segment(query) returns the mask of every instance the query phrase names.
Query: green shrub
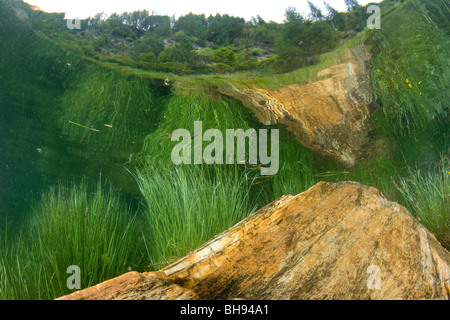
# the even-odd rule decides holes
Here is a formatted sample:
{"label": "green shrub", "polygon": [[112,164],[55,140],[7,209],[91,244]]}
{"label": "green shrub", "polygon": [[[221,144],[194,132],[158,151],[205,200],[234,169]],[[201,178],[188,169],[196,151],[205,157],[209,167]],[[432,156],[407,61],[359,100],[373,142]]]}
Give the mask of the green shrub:
{"label": "green shrub", "polygon": [[150,52],[145,53],[140,55],[140,60],[146,62],[150,63],[155,62],[156,62],[157,58],[155,54],[156,53]]}
{"label": "green shrub", "polygon": [[99,58],[100,61],[103,61],[117,63],[125,66],[136,67],[137,65],[137,63],[133,60],[130,58],[122,56],[108,56],[100,55]]}
{"label": "green shrub", "polygon": [[235,52],[228,48],[223,47],[214,51],[214,59],[216,63],[220,64],[220,63],[232,66],[234,65],[236,58]]}
{"label": "green shrub", "polygon": [[238,65],[236,69],[239,70],[250,70],[255,69],[258,65],[258,63],[254,60],[247,60]]}
{"label": "green shrub", "polygon": [[231,73],[235,71],[235,68],[227,64],[223,63],[218,63],[214,65],[217,72],[224,73]]}
{"label": "green shrub", "polygon": [[86,46],[82,46],[82,50],[84,54],[89,56],[93,56],[95,55],[95,51],[93,47],[94,46],[88,45],[84,45]]}
{"label": "green shrub", "polygon": [[190,67],[188,63],[184,62],[159,62],[159,63],[155,65],[155,70],[156,70],[164,72],[168,72],[177,74],[181,75],[185,75],[193,73],[193,71]]}

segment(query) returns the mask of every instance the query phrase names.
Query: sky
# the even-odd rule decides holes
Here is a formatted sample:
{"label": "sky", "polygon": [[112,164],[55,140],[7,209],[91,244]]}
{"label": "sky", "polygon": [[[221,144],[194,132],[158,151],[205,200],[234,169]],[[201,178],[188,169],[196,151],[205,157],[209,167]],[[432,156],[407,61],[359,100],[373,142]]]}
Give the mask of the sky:
{"label": "sky", "polygon": [[[295,7],[299,13],[309,13],[309,8],[306,0],[273,0],[269,1],[257,0],[24,0],[29,4],[38,6],[43,10],[47,12],[66,12],[65,18],[70,19],[78,18],[83,19],[98,13],[104,12],[108,14],[115,12],[119,13],[147,9],[151,13],[158,15],[165,15],[179,17],[189,13],[210,15],[211,14],[227,14],[244,18],[248,20],[259,15],[266,21],[283,22],[285,10],[289,7]],[[338,10],[342,11],[346,9],[344,0],[326,0],[329,4]],[[381,0],[359,0],[358,3],[364,5],[368,3],[381,2]],[[323,0],[310,0],[320,8],[324,8]]]}

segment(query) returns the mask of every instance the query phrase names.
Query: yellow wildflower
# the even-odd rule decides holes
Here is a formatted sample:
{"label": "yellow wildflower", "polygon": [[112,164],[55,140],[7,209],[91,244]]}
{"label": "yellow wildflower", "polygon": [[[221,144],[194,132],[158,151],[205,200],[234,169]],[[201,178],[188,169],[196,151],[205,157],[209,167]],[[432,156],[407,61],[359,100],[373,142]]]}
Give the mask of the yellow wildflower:
{"label": "yellow wildflower", "polygon": [[409,82],[408,86],[411,88],[412,88],[412,86]]}
{"label": "yellow wildflower", "polygon": [[405,79],[407,83],[409,83],[409,79],[407,78]]}

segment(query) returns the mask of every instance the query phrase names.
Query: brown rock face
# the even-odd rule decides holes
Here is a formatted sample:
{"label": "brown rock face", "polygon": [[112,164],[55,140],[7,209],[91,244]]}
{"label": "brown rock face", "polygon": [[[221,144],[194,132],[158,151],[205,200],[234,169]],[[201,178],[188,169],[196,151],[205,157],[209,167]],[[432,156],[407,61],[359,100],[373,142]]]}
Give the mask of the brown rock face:
{"label": "brown rock face", "polygon": [[150,297],[202,299],[408,299],[450,299],[449,267],[450,255],[430,233],[408,213],[405,208],[384,198],[377,189],[350,182],[346,183],[330,184],[322,182],[303,193],[296,196],[284,196],[214,238],[190,254],[152,276],[162,280],[170,288],[175,288],[176,294],[153,294],[152,287],[147,288],[142,285],[147,276],[132,273],[132,280],[115,280],[118,286],[104,284],[73,294],[71,298],[143,298]]}
{"label": "brown rock face", "polygon": [[369,142],[368,133],[370,129],[367,120],[370,114],[368,107],[372,100],[372,96],[366,64],[369,58],[358,48],[348,52],[345,58],[349,58],[349,61],[320,71],[317,77],[328,77],[325,79],[304,85],[292,85],[274,90],[256,89],[247,89],[239,90],[232,86],[223,86],[218,89],[223,94],[231,96],[241,101],[247,107],[254,112],[260,122],[264,124],[285,124],[289,130],[293,132],[301,143],[307,147],[322,154],[327,155],[342,163],[350,166],[366,156]]}
{"label": "brown rock face", "polygon": [[195,300],[198,298],[196,294],[190,290],[181,287],[168,280],[164,273],[158,272],[144,273],[130,272],[121,276],[104,282],[93,287],[88,288],[60,298],[57,300]]}

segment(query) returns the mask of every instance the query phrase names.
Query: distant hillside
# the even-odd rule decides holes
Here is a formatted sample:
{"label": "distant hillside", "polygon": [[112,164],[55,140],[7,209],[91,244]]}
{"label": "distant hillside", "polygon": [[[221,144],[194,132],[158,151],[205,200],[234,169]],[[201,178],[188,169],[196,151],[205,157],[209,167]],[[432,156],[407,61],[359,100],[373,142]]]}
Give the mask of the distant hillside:
{"label": "distant hillside", "polygon": [[288,71],[316,63],[318,55],[336,48],[344,38],[364,29],[367,15],[366,8],[353,1],[348,1],[348,12],[339,12],[327,3],[327,11],[323,12],[310,2],[310,13],[304,17],[292,7],[286,9],[286,23],[266,22],[259,16],[247,22],[242,18],[219,14],[207,17],[190,13],[175,20],[168,16],[152,15],[145,10],[128,13],[119,13],[106,17],[100,14],[81,21],[79,30],[75,24],[69,28],[63,13],[48,13],[36,10],[20,0],[6,0],[6,4],[14,9],[16,15],[37,32],[48,36],[74,51],[101,61],[108,61],[145,70],[171,72],[179,74],[206,73],[230,73],[247,70],[262,70],[279,73]]}

